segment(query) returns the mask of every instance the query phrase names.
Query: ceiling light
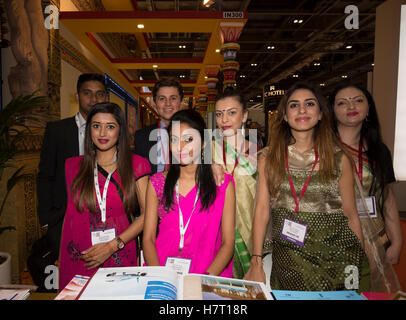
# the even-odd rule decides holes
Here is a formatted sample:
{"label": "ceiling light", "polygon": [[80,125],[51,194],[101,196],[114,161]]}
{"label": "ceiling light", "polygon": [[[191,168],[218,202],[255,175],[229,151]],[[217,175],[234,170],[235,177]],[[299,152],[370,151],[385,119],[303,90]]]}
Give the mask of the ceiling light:
{"label": "ceiling light", "polygon": [[202,2],[205,7],[210,7],[214,2],[214,0],[203,0]]}
{"label": "ceiling light", "polygon": [[154,68],[158,68],[158,65],[153,64],[155,65],[151,66]]}
{"label": "ceiling light", "polygon": [[351,49],[352,47],[353,46],[350,45],[346,46],[346,49]]}
{"label": "ceiling light", "polygon": [[144,25],[143,24],[139,24],[138,23],[137,28],[142,29],[144,28]]}
{"label": "ceiling light", "polygon": [[268,51],[269,50],[271,50],[275,49],[275,46],[267,46]]}
{"label": "ceiling light", "polygon": [[296,19],[293,21],[295,24],[298,23],[300,24],[303,23],[303,20],[301,19]]}

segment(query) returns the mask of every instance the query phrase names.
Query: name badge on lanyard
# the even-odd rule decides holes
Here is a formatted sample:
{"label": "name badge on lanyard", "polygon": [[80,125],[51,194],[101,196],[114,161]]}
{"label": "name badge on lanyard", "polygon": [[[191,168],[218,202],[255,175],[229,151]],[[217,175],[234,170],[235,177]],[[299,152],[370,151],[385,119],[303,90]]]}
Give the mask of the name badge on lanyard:
{"label": "name badge on lanyard", "polygon": [[377,218],[376,204],[375,197],[375,196],[371,196],[369,197],[365,197],[366,209],[364,203],[360,197],[357,197],[356,201],[358,213],[360,217],[360,218],[364,218],[368,216],[368,213],[371,218]]}
{"label": "name badge on lanyard", "polygon": [[[91,232],[91,237],[92,245],[108,242],[112,240],[116,237],[116,232],[114,228],[105,229],[106,223],[106,212],[107,194],[108,188],[113,171],[109,173],[104,186],[103,191],[103,195],[101,195],[98,177],[97,161],[94,170],[94,183],[96,194],[97,199],[101,213],[101,220],[103,224],[103,230],[96,230]],[[114,163],[116,160],[116,153],[114,157]]]}
{"label": "name badge on lanyard", "polygon": [[181,254],[184,246],[184,237],[191,219],[197,202],[199,194],[199,189],[197,189],[196,197],[194,203],[191,213],[185,227],[184,224],[183,219],[183,215],[181,210],[179,198],[178,182],[177,180],[175,187],[177,200],[178,204],[179,214],[179,229],[180,233],[179,250],[179,254]]}
{"label": "name badge on lanyard", "polygon": [[[307,226],[294,221],[289,219],[284,219],[283,226],[281,234],[281,238],[285,239],[298,245],[303,247],[305,238],[307,231]],[[299,211],[299,203],[305,193],[310,182],[311,177],[319,158],[317,150],[315,150],[315,160],[310,173],[305,182],[300,193],[299,198],[297,198],[296,191],[290,174],[288,160],[288,155],[285,150],[285,166],[288,174],[288,178],[291,191],[295,204],[295,214],[294,218],[295,220]]]}
{"label": "name badge on lanyard", "polygon": [[91,234],[91,239],[92,245],[96,245],[96,244],[108,242],[116,238],[116,235],[115,228],[110,228],[112,229],[100,230],[92,231]]}
{"label": "name badge on lanyard", "polygon": [[294,243],[300,246],[303,246],[304,244],[305,237],[307,232],[307,226],[293,221],[288,219],[284,219],[283,226],[281,234],[281,238],[282,238],[289,241]]}
{"label": "name badge on lanyard", "polygon": [[166,261],[165,266],[175,271],[180,275],[185,275],[189,273],[191,263],[191,259],[188,259],[176,257],[167,257]]}

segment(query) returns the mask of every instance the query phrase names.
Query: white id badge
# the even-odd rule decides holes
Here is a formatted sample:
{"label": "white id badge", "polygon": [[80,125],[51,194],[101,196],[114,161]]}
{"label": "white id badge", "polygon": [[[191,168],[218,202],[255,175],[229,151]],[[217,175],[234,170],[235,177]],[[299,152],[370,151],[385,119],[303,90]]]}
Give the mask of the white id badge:
{"label": "white id badge", "polygon": [[357,198],[356,201],[358,211],[360,218],[366,218],[368,213],[371,218],[375,218],[377,217],[376,206],[375,196],[371,196],[369,197],[365,197],[365,201],[367,206],[367,208],[365,208],[362,198]]}
{"label": "white id badge", "polygon": [[115,228],[111,228],[111,229],[102,230],[92,231],[91,233],[91,237],[92,245],[96,245],[96,244],[108,242],[116,238]]}
{"label": "white id badge", "polygon": [[284,219],[283,226],[281,234],[281,238],[282,238],[289,241],[294,243],[300,246],[303,246],[304,244],[305,237],[307,232],[307,226],[293,221],[288,219]]}
{"label": "white id badge", "polygon": [[185,275],[189,273],[189,271],[191,263],[191,259],[180,258],[176,257],[167,257],[167,259],[165,265],[165,266],[169,267],[180,275]]}

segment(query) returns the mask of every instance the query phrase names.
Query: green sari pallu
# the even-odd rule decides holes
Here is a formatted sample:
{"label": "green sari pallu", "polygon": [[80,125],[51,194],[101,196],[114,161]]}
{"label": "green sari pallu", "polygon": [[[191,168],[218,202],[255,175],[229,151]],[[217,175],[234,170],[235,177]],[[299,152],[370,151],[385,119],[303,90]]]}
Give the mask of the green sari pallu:
{"label": "green sari pallu", "polygon": [[[257,144],[250,143],[248,155],[239,153],[228,143],[224,141],[224,146],[226,161],[223,160],[223,139],[213,141],[213,158],[215,163],[222,165],[227,172],[232,173],[235,182],[236,204],[236,226],[233,271],[233,277],[241,279],[249,269],[252,250],[252,231],[253,211],[256,189],[256,184],[257,168],[256,164]],[[237,157],[239,161],[235,167]]]}

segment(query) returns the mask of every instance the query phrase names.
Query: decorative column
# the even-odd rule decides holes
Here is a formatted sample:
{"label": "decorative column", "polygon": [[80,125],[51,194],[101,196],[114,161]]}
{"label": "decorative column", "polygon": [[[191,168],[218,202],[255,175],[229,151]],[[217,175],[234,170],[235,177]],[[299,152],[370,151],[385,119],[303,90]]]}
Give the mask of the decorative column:
{"label": "decorative column", "polygon": [[37,213],[36,180],[44,129],[47,121],[60,119],[60,95],[61,75],[59,41],[59,29],[46,30],[44,23],[44,9],[47,5],[52,4],[59,8],[59,0],[14,0],[3,2],[8,24],[11,42],[11,50],[16,62],[10,69],[9,74],[3,76],[3,81],[8,81],[11,97],[16,97],[36,92],[40,95],[47,95],[49,99],[49,104],[43,107],[33,111],[32,115],[39,119],[41,123],[26,121],[25,125],[31,128],[31,134],[22,141],[18,147],[18,153],[10,162],[10,166],[4,171],[0,185],[0,194],[4,195],[7,187],[6,182],[10,178],[17,168],[23,167],[24,178],[19,181],[11,191],[4,206],[1,224],[8,226],[14,226],[16,230],[4,232],[0,238],[0,251],[5,251],[11,254],[12,258],[11,280],[13,284],[20,283],[20,276],[26,267],[26,263],[33,243],[43,235],[44,231],[39,225]]}
{"label": "decorative column", "polygon": [[203,115],[207,110],[207,94],[206,96],[207,90],[207,85],[199,85],[198,88],[199,93],[197,102],[196,103],[196,110],[198,111]]}
{"label": "decorative column", "polygon": [[221,49],[222,56],[224,61],[221,67],[224,76],[223,85],[224,88],[231,87],[236,85],[236,74],[239,69],[239,64],[236,60],[237,53],[241,47],[237,42],[244,26],[244,23],[234,22],[220,22],[219,37],[222,44]]}
{"label": "decorative column", "polygon": [[206,65],[205,68],[205,72],[207,77],[205,81],[207,86],[207,112],[213,112],[215,111],[214,106],[215,99],[218,93],[217,86],[218,81],[217,75],[220,69],[220,65]]}
{"label": "decorative column", "polygon": [[220,69],[220,65],[205,65],[205,69],[207,90],[207,111],[206,115],[207,123],[207,127],[211,129],[215,127],[214,115],[215,109],[215,100],[218,93],[217,86],[218,80],[217,76]]}

